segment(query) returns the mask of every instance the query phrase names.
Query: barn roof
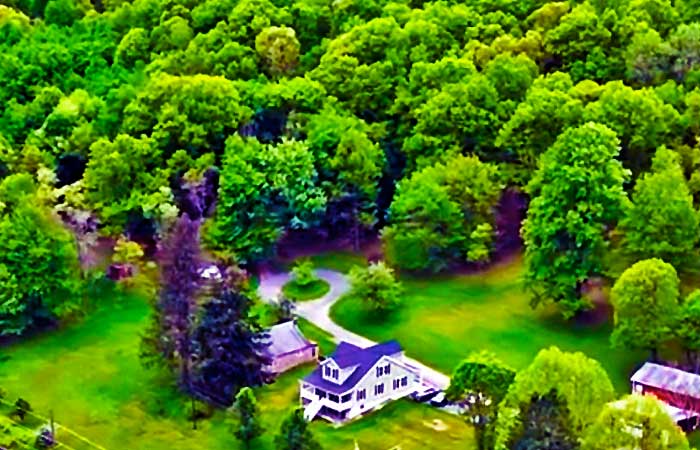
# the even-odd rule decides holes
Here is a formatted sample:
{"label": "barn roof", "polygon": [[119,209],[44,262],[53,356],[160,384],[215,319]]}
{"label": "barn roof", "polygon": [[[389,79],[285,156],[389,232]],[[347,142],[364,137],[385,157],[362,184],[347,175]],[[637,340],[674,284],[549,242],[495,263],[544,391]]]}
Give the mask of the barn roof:
{"label": "barn roof", "polygon": [[267,331],[269,338],[270,345],[267,347],[266,352],[270,357],[275,357],[294,352],[315,345],[305,338],[297,326],[296,321],[290,321],[275,325]]}
{"label": "barn roof", "polygon": [[387,356],[392,356],[402,352],[400,344],[396,340],[392,340],[363,349],[347,342],[341,342],[333,353],[328,359],[332,359],[340,368],[356,367],[350,376],[340,385],[324,379],[322,375],[322,366],[318,366],[313,372],[304,379],[304,381],[321,388],[332,393],[341,394],[351,389],[363,378],[365,374],[371,370],[382,357]]}
{"label": "barn roof", "polygon": [[700,375],[695,374],[678,369],[653,363],[646,362],[631,378],[632,382],[641,384],[647,386],[685,395],[695,398],[700,398]]}

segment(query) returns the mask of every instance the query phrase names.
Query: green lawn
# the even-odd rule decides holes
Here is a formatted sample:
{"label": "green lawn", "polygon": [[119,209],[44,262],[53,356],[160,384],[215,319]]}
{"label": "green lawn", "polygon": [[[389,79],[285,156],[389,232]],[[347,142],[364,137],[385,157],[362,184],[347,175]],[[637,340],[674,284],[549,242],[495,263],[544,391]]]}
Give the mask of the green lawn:
{"label": "green lawn", "polygon": [[367,260],[363,255],[347,251],[334,251],[330,252],[326,252],[311,256],[310,258],[315,267],[331,269],[344,273],[348,273],[352,267],[359,265],[360,266],[365,266],[368,264]]}
{"label": "green lawn", "polygon": [[[19,396],[28,400],[37,412],[46,416],[53,409],[56,421],[70,428],[110,450],[230,450],[240,448],[230,433],[224,412],[217,412],[211,419],[201,422],[197,431],[193,431],[186,417],[188,405],[173,389],[166,378],[157,376],[141,367],[138,359],[139,337],[147,322],[149,308],[145,299],[137,295],[121,295],[111,293],[101,296],[102,307],[85,321],[59,331],[47,333],[0,350],[0,386],[8,391],[8,400],[13,402]],[[314,431],[327,450],[353,449],[353,440],[357,439],[361,448],[383,450],[398,444],[404,449],[445,448],[471,449],[471,432],[460,419],[408,401],[394,404],[363,420],[337,430],[321,422],[312,424]],[[272,440],[284,415],[298,402],[298,378],[309,372],[312,367],[305,367],[283,376],[277,383],[256,390],[263,412],[262,420],[270,432],[255,446],[256,450],[272,449]],[[324,332],[303,321],[300,325],[309,337],[320,342],[322,351],[328,352],[334,347]],[[436,419],[443,420],[449,429],[438,433],[428,426]]]}
{"label": "green lawn", "polygon": [[321,298],[330,291],[330,286],[328,282],[321,279],[317,279],[305,286],[301,286],[293,280],[286,283],[282,288],[283,294],[289,299],[296,301],[307,301]]}
{"label": "green lawn", "polygon": [[517,259],[482,273],[470,275],[424,278],[404,278],[403,306],[392,315],[385,319],[375,317],[365,311],[359,302],[350,298],[343,299],[332,309],[332,315],[339,324],[376,340],[397,339],[411,355],[449,374],[458,362],[471,352],[483,349],[489,350],[517,369],[525,367],[540,349],[555,345],[566,351],[581,351],[601,362],[619,392],[629,392],[629,374],[646,358],[644,353],[610,349],[609,341],[610,325],[589,326],[563,321],[553,308],[532,310],[521,285],[522,263]]}

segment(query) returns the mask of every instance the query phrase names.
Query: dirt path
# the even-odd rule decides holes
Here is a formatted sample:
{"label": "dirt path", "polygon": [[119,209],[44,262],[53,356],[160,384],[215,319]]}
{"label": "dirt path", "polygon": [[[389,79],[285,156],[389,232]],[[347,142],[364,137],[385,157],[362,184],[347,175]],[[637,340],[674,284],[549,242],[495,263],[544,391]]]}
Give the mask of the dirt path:
{"label": "dirt path", "polygon": [[[328,293],[321,298],[313,301],[297,302],[296,313],[303,318],[332,335],[335,342],[344,341],[365,348],[376,344],[376,342],[352,332],[340,326],[330,319],[330,310],[332,306],[349,288],[348,280],[344,274],[326,269],[316,269],[316,275],[329,283],[330,289]],[[257,292],[263,300],[268,302],[275,301],[281,291],[282,286],[290,280],[291,276],[288,272],[262,272],[260,276],[260,284]],[[425,383],[442,390],[449,386],[449,377],[442,373],[412,358],[406,358],[405,362],[419,370]]]}

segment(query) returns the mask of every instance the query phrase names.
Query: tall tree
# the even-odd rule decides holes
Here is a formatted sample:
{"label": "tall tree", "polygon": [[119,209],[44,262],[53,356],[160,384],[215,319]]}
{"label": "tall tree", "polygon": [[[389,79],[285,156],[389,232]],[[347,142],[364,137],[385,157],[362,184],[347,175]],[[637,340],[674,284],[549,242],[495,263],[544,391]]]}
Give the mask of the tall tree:
{"label": "tall tree", "polygon": [[566,318],[590,306],[581,296],[581,287],[586,280],[603,272],[604,267],[603,256],[609,244],[605,234],[620,218],[626,198],[623,186],[627,173],[616,159],[619,142],[612,131],[606,127],[595,123],[588,123],[582,126],[565,131],[543,156],[540,166],[528,187],[532,199],[523,228],[523,235],[526,247],[526,286],[532,294],[532,305],[536,306],[548,300],[557,302]]}
{"label": "tall tree", "polygon": [[294,410],[286,417],[282,423],[279,434],[275,437],[274,441],[276,450],[321,450],[321,446],[315,439],[308,427],[308,424],[303,416],[303,408],[299,407]]}
{"label": "tall tree", "polygon": [[662,146],[657,151],[653,161],[652,172],[642,176],[636,183],[631,204],[620,223],[620,228],[624,236],[623,243],[625,250],[639,259],[652,258],[659,258],[679,268],[690,261],[694,254],[695,245],[700,237],[700,222],[677,154]]}
{"label": "tall tree", "polygon": [[583,432],[593,421],[605,404],[615,398],[615,392],[606,372],[598,362],[579,352],[573,353],[562,352],[556,346],[540,351],[531,364],[525,369],[517,373],[499,409],[495,430],[495,450],[504,450],[510,447],[518,435],[523,418],[519,406],[530,402],[534,394],[544,395],[555,389],[562,400],[566,402],[569,412],[569,422],[566,428],[570,430],[575,438],[579,438]]}
{"label": "tall tree", "polygon": [[490,256],[493,239],[493,227],[489,228],[495,221],[493,209],[499,198],[501,190],[500,173],[497,165],[481,162],[477,157],[457,155],[443,163],[436,164],[414,173],[408,178],[399,182],[396,194],[389,210],[389,224],[382,232],[387,258],[391,263],[403,269],[439,271],[454,262],[483,261]]}
{"label": "tall tree", "polygon": [[679,301],[679,279],[673,266],[659,259],[648,259],[636,263],[623,272],[611,290],[611,302],[614,308],[614,317],[615,327],[611,336],[611,343],[615,346],[636,349],[650,349],[653,361],[655,360],[659,346],[671,338],[676,327],[680,312]]}
{"label": "tall tree", "polygon": [[265,368],[269,361],[264,352],[269,344],[268,338],[251,316],[250,311],[252,301],[244,294],[226,288],[204,305],[202,316],[197,325],[192,337],[194,358],[193,373],[194,394],[204,399],[225,405],[231,405],[240,390],[245,387],[261,385],[271,377]]}
{"label": "tall tree", "polygon": [[476,439],[479,450],[486,450],[492,447],[490,432],[496,417],[498,404],[503,400],[515,376],[515,371],[500,361],[492,354],[485,352],[472,354],[458,365],[454,371],[446,394],[448,398],[454,401],[467,402],[466,419],[473,424],[475,428]]}
{"label": "tall tree", "polygon": [[190,393],[192,389],[191,367],[193,354],[192,341],[192,334],[197,311],[197,300],[202,284],[201,270],[202,262],[199,238],[199,222],[191,220],[185,213],[177,221],[163,242],[160,258],[160,288],[155,308],[152,326],[144,337],[142,355],[146,364],[164,362],[176,371],[180,388]]}
{"label": "tall tree", "polygon": [[256,400],[253,391],[248,386],[239,391],[236,397],[235,402],[233,407],[238,417],[238,423],[234,430],[235,437],[243,443],[244,447],[248,450],[252,449],[253,441],[263,433],[264,429],[261,425],[258,418],[258,409]]}
{"label": "tall tree", "polygon": [[650,396],[633,394],[627,396],[621,400],[610,403],[604,407],[595,421],[587,431],[581,445],[581,450],[607,450],[613,448],[632,448],[642,450],[688,450],[690,446],[685,435],[665,410],[660,400]]}
{"label": "tall tree", "polygon": [[515,441],[513,450],[575,450],[579,448],[578,442],[570,429],[569,412],[565,400],[558,395],[555,388],[544,395],[534,394],[530,402],[521,406],[521,416],[523,420],[523,432]]}

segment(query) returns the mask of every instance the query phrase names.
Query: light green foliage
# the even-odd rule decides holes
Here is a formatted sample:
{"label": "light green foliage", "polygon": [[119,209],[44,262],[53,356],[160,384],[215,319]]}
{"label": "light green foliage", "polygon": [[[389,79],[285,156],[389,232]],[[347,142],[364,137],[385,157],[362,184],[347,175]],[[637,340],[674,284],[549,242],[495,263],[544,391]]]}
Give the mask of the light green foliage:
{"label": "light green foliage", "polygon": [[51,0],[47,2],[44,14],[45,21],[51,24],[55,24],[61,26],[71,26],[75,21],[80,19],[84,15],[83,11],[79,8],[73,0]]}
{"label": "light green foliage", "polygon": [[300,407],[293,410],[284,421],[281,426],[279,434],[276,436],[274,441],[276,450],[321,450],[321,447],[316,440],[308,426],[306,421],[303,416],[303,408]]}
{"label": "light green foliage", "polygon": [[116,50],[116,62],[126,67],[132,67],[138,61],[148,61],[151,42],[148,32],[142,28],[132,28],[123,37]]}
{"label": "light green foliage", "polygon": [[309,75],[311,79],[319,82],[327,89],[328,93],[336,97],[351,111],[362,116],[369,114],[379,117],[385,116],[395,94],[395,89],[399,79],[405,75],[405,60],[408,49],[408,40],[406,34],[394,18],[377,18],[354,27],[347,33],[340,36],[329,43],[327,51],[321,58],[320,63]]}
{"label": "light green foliage", "polygon": [[469,393],[476,394],[480,393],[491,399],[493,404],[501,403],[515,377],[515,370],[503,363],[491,353],[482,351],[478,353],[473,353],[456,367],[452,375],[449,387],[446,391],[447,396],[454,400],[462,400]]}
{"label": "light green foliage", "polygon": [[545,48],[550,52],[563,58],[566,62],[571,63],[575,60],[582,59],[596,47],[605,48],[612,35],[589,2],[585,2],[576,6],[567,14],[562,17],[558,25],[545,34]]}
{"label": "light green foliage", "polygon": [[656,257],[668,262],[679,269],[692,260],[695,254],[695,245],[700,237],[698,214],[693,205],[693,198],[689,191],[677,154],[661,146],[657,151],[653,161],[652,172],[642,176],[636,183],[631,204],[619,225],[623,235],[624,249],[639,259]]}
{"label": "light green foliage", "polygon": [[122,264],[126,263],[131,264],[138,263],[144,255],[141,245],[136,242],[128,240],[121,236],[114,247],[114,253],[112,257],[113,262]]}
{"label": "light green foliage", "polygon": [[651,155],[656,148],[663,144],[669,134],[675,131],[680,119],[679,115],[672,106],[663,103],[652,89],[634,90],[620,82],[611,82],[606,85],[599,99],[595,102],[588,105],[584,115],[586,119],[604,124],[615,131],[622,147],[621,158],[626,166],[636,173],[648,166]]}
{"label": "light green foliage", "polygon": [[400,303],[402,291],[401,283],[397,280],[393,270],[383,262],[379,262],[373,263],[366,267],[355,267],[349,272],[350,284],[350,288],[348,295],[359,300],[367,305],[373,310],[384,312],[396,308]]}
{"label": "light green foliage", "polygon": [[234,83],[222,77],[203,75],[176,77],[158,73],[150,81],[147,87],[139,93],[138,97],[126,107],[123,125],[124,131],[137,136],[143,133],[149,135],[157,146],[167,157],[179,149],[184,149],[194,156],[214,150],[223,150],[225,136],[234,131],[250,117],[251,113],[248,109],[240,104],[240,97]]}
{"label": "light green foliage", "polygon": [[382,236],[389,261],[399,267],[411,270],[437,270],[454,261],[466,260],[470,251],[475,261],[484,261],[484,248],[490,249],[493,237],[492,228],[484,227],[493,223],[493,208],[501,193],[498,168],[492,164],[483,163],[476,157],[457,156],[442,164],[437,164],[415,173],[409,178],[400,182],[389,212],[389,226],[384,229]]}
{"label": "light green foliage", "polygon": [[556,73],[536,80],[524,99],[518,106],[500,131],[496,141],[496,145],[512,154],[524,165],[531,170],[536,168],[540,157],[555,141],[558,135],[567,128],[578,123],[583,112],[583,103],[571,94],[573,84],[570,77],[563,73]]}
{"label": "light green foliage", "polygon": [[689,294],[681,304],[680,317],[676,334],[688,355],[689,362],[697,365],[700,361],[697,356],[700,351],[700,290],[696,289]]}
{"label": "light green foliage", "polygon": [[369,127],[362,121],[354,117],[341,115],[332,110],[326,110],[311,117],[307,126],[307,142],[328,178],[327,182],[333,186],[328,190],[329,199],[337,199],[350,194],[360,194],[360,209],[374,215],[375,200],[378,193],[378,183],[386,163],[385,155],[380,146],[371,139]]}
{"label": "light green foliage", "polygon": [[543,156],[540,167],[528,187],[532,199],[523,226],[523,235],[526,247],[526,285],[533,295],[531,304],[536,305],[546,301],[553,301],[558,303],[563,314],[568,317],[589,306],[580,296],[581,285],[589,278],[601,274],[604,269],[603,257],[608,247],[606,231],[620,219],[626,199],[623,184],[627,176],[626,172],[615,158],[618,152],[618,141],[613,132],[604,126],[592,122],[582,126],[565,131]]}
{"label": "light green foliage", "polygon": [[257,52],[266,63],[269,71],[274,75],[283,74],[287,74],[293,71],[298,62],[300,47],[299,41],[297,40],[295,30],[289,27],[269,27],[262,30],[255,40],[255,47]]}
{"label": "light green foliage", "polygon": [[485,71],[487,76],[491,81],[499,94],[501,98],[509,100],[518,100],[522,99],[538,73],[538,67],[530,58],[523,54],[519,54],[515,56],[506,53],[497,56],[487,64]]}
{"label": "light green foliage", "polygon": [[246,449],[253,449],[253,441],[262,434],[264,430],[259,421],[258,416],[258,411],[257,402],[252,389],[248,387],[245,387],[237,394],[233,408],[238,416],[238,423],[234,430],[234,434],[237,439],[241,441]]}
{"label": "light green foliage", "polygon": [[318,175],[314,163],[314,157],[305,142],[285,141],[277,145],[263,145],[253,138],[243,138],[234,134],[227,141],[221,174],[216,222],[208,233],[210,243],[216,247],[233,252],[240,261],[256,258],[266,253],[277,239],[284,228],[305,228],[313,225],[325,208],[327,198],[317,184]]}
{"label": "light green foliage", "polygon": [[690,448],[686,436],[670,417],[661,401],[651,396],[630,394],[619,401],[608,403],[586,433],[582,441],[581,450],[607,450],[613,448],[630,448],[662,450],[686,450]]}
{"label": "light green foliage", "polygon": [[683,24],[673,31],[668,40],[674,52],[673,70],[676,75],[680,77],[685,77],[692,69],[697,67],[700,60],[700,21],[688,24]]}
{"label": "light green foliage", "polygon": [[669,69],[671,61],[672,49],[668,43],[664,41],[657,31],[653,29],[644,29],[635,33],[626,51],[626,57],[627,77],[636,81],[647,84],[654,84],[659,82],[664,79]]}
{"label": "light green foliage", "polygon": [[598,362],[580,353],[565,353],[554,347],[539,352],[532,363],[525,369],[517,373],[499,409],[499,414],[496,426],[496,450],[505,450],[508,443],[515,435],[520,420],[517,416],[521,404],[530,402],[533,394],[543,395],[555,389],[569,407],[570,429],[579,437],[595,419],[605,404],[613,399],[615,395],[612,385],[605,371]]}
{"label": "light green foliage", "polygon": [[0,323],[3,335],[20,334],[33,324],[38,317],[54,317],[63,318],[80,311],[82,304],[82,288],[79,273],[77,249],[72,235],[46,210],[28,192],[15,206],[13,210],[0,218]]}
{"label": "light green foliage", "polygon": [[98,140],[90,148],[90,158],[84,176],[86,200],[91,207],[98,211],[105,222],[118,230],[126,223],[127,214],[138,207],[152,213],[154,217],[160,218],[166,210],[164,209],[172,200],[168,182],[169,171],[163,168],[162,151],[156,147],[152,139],[145,138],[136,139],[126,135],[119,135],[112,142],[105,139]]}
{"label": "light green foliage", "polygon": [[304,287],[309,285],[314,282],[318,279],[314,273],[314,266],[313,262],[309,259],[300,259],[294,266],[292,270],[293,279],[295,283],[299,286]]}
{"label": "light green foliage", "polygon": [[614,308],[614,317],[615,327],[611,336],[611,343],[615,346],[633,349],[650,349],[654,355],[660,345],[672,338],[679,316],[679,279],[673,266],[658,259],[647,259],[636,263],[626,270],[615,283],[611,291],[611,302]]}
{"label": "light green foliage", "polygon": [[463,150],[472,151],[482,156],[488,155],[493,147],[496,131],[499,127],[498,92],[489,79],[482,75],[476,74],[457,83],[445,85],[442,89],[415,110],[416,121],[412,136],[404,142],[403,149],[411,163],[410,168],[422,168],[437,161],[444,161],[447,157]]}

